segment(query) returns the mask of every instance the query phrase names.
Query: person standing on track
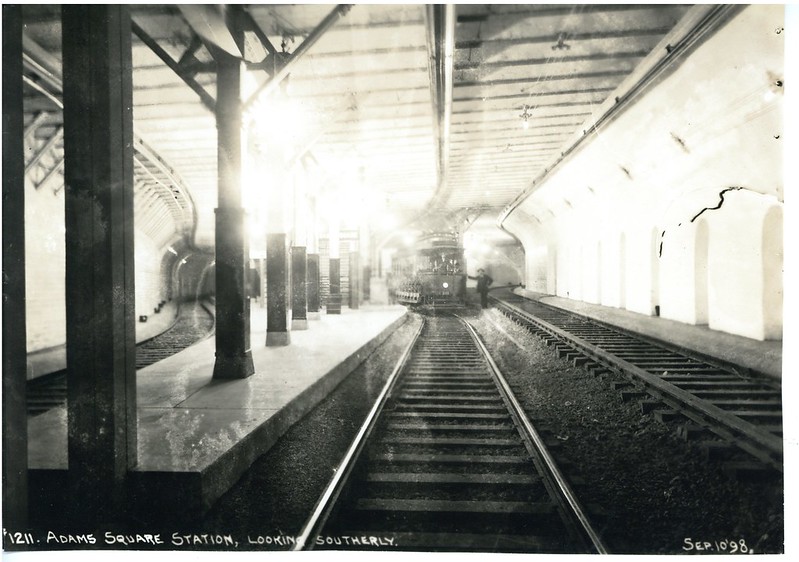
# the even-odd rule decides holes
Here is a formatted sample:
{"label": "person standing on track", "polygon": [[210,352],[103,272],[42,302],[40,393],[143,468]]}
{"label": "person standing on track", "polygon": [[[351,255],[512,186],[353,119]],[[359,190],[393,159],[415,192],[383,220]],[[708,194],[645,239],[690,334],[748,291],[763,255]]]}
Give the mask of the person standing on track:
{"label": "person standing on track", "polygon": [[488,308],[488,301],[487,297],[489,286],[493,283],[493,279],[488,275],[486,274],[484,269],[480,268],[476,277],[472,276],[469,276],[470,279],[477,279],[477,291],[480,295],[481,302],[481,306],[483,309]]}

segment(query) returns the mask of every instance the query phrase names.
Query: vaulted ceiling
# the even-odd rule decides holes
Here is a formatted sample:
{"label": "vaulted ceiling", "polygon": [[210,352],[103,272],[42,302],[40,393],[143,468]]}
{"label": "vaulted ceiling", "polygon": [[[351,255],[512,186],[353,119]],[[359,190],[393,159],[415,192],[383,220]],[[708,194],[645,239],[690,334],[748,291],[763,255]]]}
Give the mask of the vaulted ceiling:
{"label": "vaulted ceiling", "polygon": [[[565,144],[688,11],[689,5],[556,5],[470,4],[453,6],[397,5],[238,5],[246,39],[243,55],[251,72],[245,87],[251,93],[290,62],[289,77],[259,97],[264,131],[271,142],[289,148],[293,159],[318,166],[329,185],[357,183],[402,225],[424,216],[471,223],[490,231],[499,212],[565,149]],[[134,125],[138,137],[161,165],[141,163],[139,172],[161,174],[154,185],[171,185],[162,196],[185,192],[183,212],[196,212],[198,246],[213,246],[213,210],[216,206],[216,127],[212,109],[216,91],[214,62],[206,45],[212,43],[224,48],[230,38],[224,25],[227,7],[203,5],[133,5]],[[59,6],[24,6],[27,65],[26,123],[30,126],[43,111],[49,112],[40,147],[60,129],[56,87],[45,78],[59,75],[61,43]]]}

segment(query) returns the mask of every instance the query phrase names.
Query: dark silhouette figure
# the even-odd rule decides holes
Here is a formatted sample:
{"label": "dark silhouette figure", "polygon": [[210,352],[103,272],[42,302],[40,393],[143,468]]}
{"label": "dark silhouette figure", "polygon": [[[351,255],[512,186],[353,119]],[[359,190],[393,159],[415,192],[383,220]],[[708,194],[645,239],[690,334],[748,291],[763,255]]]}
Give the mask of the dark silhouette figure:
{"label": "dark silhouette figure", "polygon": [[488,308],[488,301],[487,296],[490,285],[493,283],[493,279],[488,275],[486,274],[484,269],[479,268],[477,277],[469,276],[470,279],[477,279],[477,291],[480,295],[481,302],[481,306],[483,309]]}

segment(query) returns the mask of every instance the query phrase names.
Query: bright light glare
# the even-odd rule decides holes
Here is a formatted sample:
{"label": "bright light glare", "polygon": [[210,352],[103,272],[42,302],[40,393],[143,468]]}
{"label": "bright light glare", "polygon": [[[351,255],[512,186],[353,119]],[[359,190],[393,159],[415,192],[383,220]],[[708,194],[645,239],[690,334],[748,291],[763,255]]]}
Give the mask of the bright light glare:
{"label": "bright light glare", "polygon": [[310,113],[307,108],[303,108],[297,101],[281,96],[271,96],[255,103],[248,116],[253,120],[250,130],[255,136],[256,142],[263,146],[265,151],[280,149],[288,150],[293,149],[304,140],[308,138],[313,126]]}
{"label": "bright light glare", "polygon": [[443,288],[446,289],[450,286],[449,285],[447,282],[443,282],[442,285]]}

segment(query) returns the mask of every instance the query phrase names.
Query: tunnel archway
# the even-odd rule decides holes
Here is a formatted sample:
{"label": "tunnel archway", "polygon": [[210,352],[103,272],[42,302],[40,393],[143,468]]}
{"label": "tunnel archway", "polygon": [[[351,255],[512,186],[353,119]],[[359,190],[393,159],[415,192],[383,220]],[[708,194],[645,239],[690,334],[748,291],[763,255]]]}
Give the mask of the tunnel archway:
{"label": "tunnel archway", "polygon": [[660,253],[661,231],[656,227],[652,230],[650,248],[650,314],[656,316],[660,316]]}
{"label": "tunnel archway", "polygon": [[596,247],[595,275],[596,283],[596,293],[595,300],[597,304],[603,304],[604,299],[603,296],[603,254],[602,256],[603,248],[602,240],[598,240]]}
{"label": "tunnel archway", "polygon": [[709,305],[708,301],[709,279],[708,269],[709,249],[709,229],[706,221],[700,220],[696,227],[695,235],[694,254],[694,300],[695,306],[694,323],[698,325],[703,325],[708,324],[709,318]]}
{"label": "tunnel archway", "polygon": [[762,258],[763,292],[762,296],[763,316],[763,327],[764,339],[782,339],[783,311],[783,211],[781,207],[775,206],[768,210],[764,218],[762,230]]}
{"label": "tunnel archway", "polygon": [[626,233],[622,232],[619,238],[619,265],[618,306],[622,309],[626,309],[626,279],[627,275],[626,266]]}

